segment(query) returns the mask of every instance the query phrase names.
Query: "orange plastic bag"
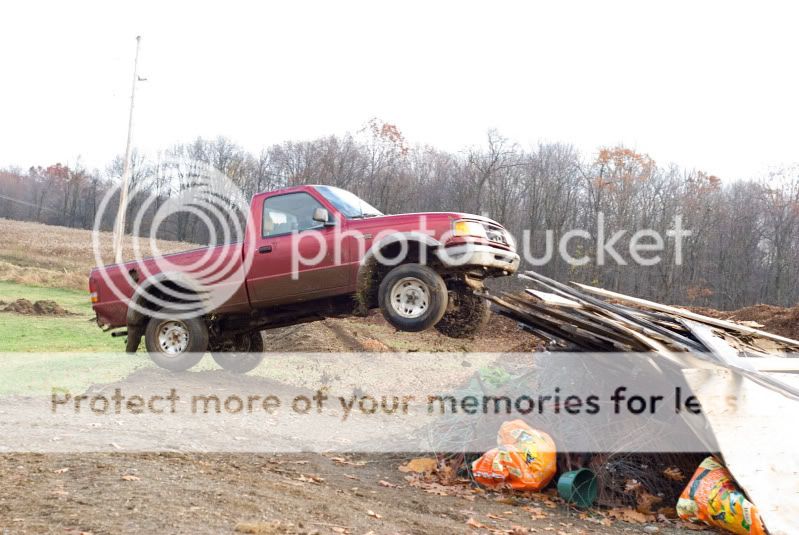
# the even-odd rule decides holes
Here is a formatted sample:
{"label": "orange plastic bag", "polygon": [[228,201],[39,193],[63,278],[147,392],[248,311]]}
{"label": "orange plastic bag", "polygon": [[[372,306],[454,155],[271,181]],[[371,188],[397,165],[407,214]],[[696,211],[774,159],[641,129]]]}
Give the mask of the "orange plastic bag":
{"label": "orange plastic bag", "polygon": [[677,511],[680,518],[694,522],[699,521],[741,535],[762,535],[766,533],[756,507],[748,501],[743,493],[736,485],[729,471],[713,457],[707,457],[699,466],[678,500]]}
{"label": "orange plastic bag", "polygon": [[498,433],[498,447],[487,452],[472,464],[472,472],[477,482],[488,487],[508,487],[518,490],[539,491],[548,484],[556,472],[556,450],[555,443],[548,434],[534,429],[521,420],[513,420],[502,424]]}

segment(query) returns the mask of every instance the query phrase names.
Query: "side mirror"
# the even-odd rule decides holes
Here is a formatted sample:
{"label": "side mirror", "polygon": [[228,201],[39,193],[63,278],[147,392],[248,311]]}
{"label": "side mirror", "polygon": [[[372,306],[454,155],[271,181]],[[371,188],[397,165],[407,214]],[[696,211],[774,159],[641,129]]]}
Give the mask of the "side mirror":
{"label": "side mirror", "polygon": [[327,209],[323,208],[315,208],[312,219],[317,222],[323,223],[326,227],[327,226],[335,224],[329,220],[329,213]]}

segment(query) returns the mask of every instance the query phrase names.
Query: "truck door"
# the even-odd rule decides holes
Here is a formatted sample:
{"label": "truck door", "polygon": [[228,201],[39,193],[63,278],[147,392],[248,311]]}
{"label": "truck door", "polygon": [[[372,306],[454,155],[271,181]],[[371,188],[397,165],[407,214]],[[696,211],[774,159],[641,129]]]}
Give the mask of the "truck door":
{"label": "truck door", "polygon": [[[255,236],[256,244],[244,254],[254,254],[247,279],[247,283],[251,304],[255,307],[270,306],[289,302],[309,300],[346,292],[348,284],[348,271],[344,265],[336,264],[335,226],[327,226],[312,219],[317,208],[328,208],[306,191],[270,195],[263,200],[260,230]],[[304,259],[319,259],[306,265],[297,257],[298,251]]]}

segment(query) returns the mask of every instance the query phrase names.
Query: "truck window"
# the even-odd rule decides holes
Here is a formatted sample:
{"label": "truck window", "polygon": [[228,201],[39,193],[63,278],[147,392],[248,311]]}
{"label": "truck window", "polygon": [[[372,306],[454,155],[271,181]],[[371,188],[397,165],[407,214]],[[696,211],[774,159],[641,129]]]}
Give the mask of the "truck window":
{"label": "truck window", "polygon": [[270,197],[265,199],[263,207],[262,237],[269,237],[286,234],[296,231],[300,231],[322,227],[320,223],[313,220],[313,216],[315,209],[324,207],[308,193],[299,192]]}

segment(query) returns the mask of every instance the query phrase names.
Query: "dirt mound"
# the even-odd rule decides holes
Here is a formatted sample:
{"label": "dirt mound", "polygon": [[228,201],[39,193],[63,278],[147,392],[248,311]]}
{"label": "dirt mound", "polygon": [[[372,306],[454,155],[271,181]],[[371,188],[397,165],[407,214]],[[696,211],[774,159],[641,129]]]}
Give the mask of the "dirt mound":
{"label": "dirt mound", "polygon": [[32,303],[28,300],[23,298],[15,301],[7,305],[3,310],[5,312],[11,312],[26,315],[51,316],[62,316],[73,315],[68,311],[52,300],[42,300]]}
{"label": "dirt mound", "polygon": [[484,330],[475,337],[458,339],[450,338],[433,329],[418,333],[399,332],[388,324],[379,311],[374,310],[366,318],[332,318],[320,321],[265,331],[264,336],[266,350],[272,352],[401,352],[409,351],[486,352],[522,352],[535,351],[540,343],[537,338],[521,330],[513,320],[494,314]]}
{"label": "dirt mound", "polygon": [[739,321],[753,321],[763,325],[763,330],[776,334],[790,338],[799,339],[799,306],[791,308],[786,308],[769,305],[754,305],[754,306],[743,308],[738,310],[733,313],[732,319]]}
{"label": "dirt mound", "polygon": [[723,311],[702,307],[684,307],[693,312],[715,318],[743,322],[754,322],[762,326],[758,328],[771,333],[799,340],[799,306],[788,308],[763,304],[759,304],[732,311]]}

